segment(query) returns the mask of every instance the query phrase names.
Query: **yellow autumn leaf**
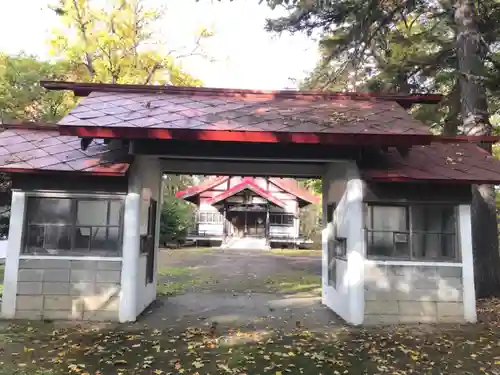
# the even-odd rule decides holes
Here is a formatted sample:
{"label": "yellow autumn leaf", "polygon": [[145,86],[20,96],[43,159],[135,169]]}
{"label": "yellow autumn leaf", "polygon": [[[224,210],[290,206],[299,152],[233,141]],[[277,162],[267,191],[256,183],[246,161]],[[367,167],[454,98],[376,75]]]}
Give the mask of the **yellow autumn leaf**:
{"label": "yellow autumn leaf", "polygon": [[200,368],[204,366],[205,365],[201,362],[199,361],[195,361],[192,363],[193,367],[198,368]]}

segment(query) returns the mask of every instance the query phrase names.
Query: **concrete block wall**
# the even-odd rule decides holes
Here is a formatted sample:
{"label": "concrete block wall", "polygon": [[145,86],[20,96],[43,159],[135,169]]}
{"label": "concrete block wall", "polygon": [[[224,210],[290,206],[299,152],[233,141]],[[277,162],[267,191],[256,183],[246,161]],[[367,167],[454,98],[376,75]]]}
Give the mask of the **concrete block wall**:
{"label": "concrete block wall", "polygon": [[465,321],[464,314],[462,274],[462,265],[452,266],[420,265],[416,266],[410,265],[390,265],[374,262],[365,262],[365,305],[364,324],[427,323],[461,323]]}
{"label": "concrete block wall", "polygon": [[121,261],[97,260],[30,259],[29,259],[20,259],[17,289],[15,319],[41,319],[56,320],[60,319],[110,321],[118,321],[121,271]]}

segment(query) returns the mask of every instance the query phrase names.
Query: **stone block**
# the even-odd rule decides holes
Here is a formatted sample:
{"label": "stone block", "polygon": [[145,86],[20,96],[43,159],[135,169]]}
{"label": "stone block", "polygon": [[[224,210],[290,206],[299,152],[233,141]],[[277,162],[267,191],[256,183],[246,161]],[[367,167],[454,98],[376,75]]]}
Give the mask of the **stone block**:
{"label": "stone block", "polygon": [[97,268],[100,270],[110,270],[121,271],[122,267],[122,262],[120,261],[97,261]]}
{"label": "stone block", "polygon": [[437,271],[440,277],[449,277],[462,279],[462,266],[452,267],[447,266],[445,267],[438,267],[438,271]]}
{"label": "stone block", "polygon": [[437,322],[437,318],[436,316],[426,315],[421,315],[417,316],[413,315],[400,315],[399,318],[399,323],[406,324],[428,323],[435,323]]}
{"label": "stone block", "polygon": [[98,270],[96,274],[96,277],[95,282],[114,283],[119,283],[121,279],[121,271],[116,271]]}
{"label": "stone block", "polygon": [[389,290],[377,290],[367,289],[369,290],[365,290],[365,300],[368,301],[393,301],[397,300],[397,294]]}
{"label": "stone block", "polygon": [[70,280],[70,272],[69,268],[67,269],[57,269],[45,270],[43,278],[44,282],[64,282],[68,283]]}
{"label": "stone block", "polygon": [[389,315],[398,314],[399,310],[397,301],[365,301],[365,314],[372,315]]}
{"label": "stone block", "polygon": [[71,270],[71,276],[70,280],[72,283],[77,282],[94,282],[96,274],[96,271],[92,270]]}
{"label": "stone block", "polygon": [[373,264],[365,264],[364,274],[365,276],[365,280],[377,280],[381,278],[385,278],[386,276],[387,266],[382,264],[383,265]]}
{"label": "stone block", "polygon": [[401,316],[437,316],[437,303],[433,301],[399,301],[399,311]]}
{"label": "stone block", "polygon": [[456,288],[444,286],[439,288],[437,292],[438,297],[438,301],[447,302],[459,302],[463,300],[463,295],[462,288]]}
{"label": "stone block", "polygon": [[97,267],[98,261],[92,260],[72,260],[70,264],[70,268],[73,270],[95,270]]}
{"label": "stone block", "polygon": [[43,275],[44,271],[43,270],[33,269],[20,269],[18,273],[18,281],[21,282],[41,282],[43,279]]}
{"label": "stone block", "polygon": [[18,282],[17,293],[17,295],[38,295],[42,294],[42,283],[40,282]]}
{"label": "stone block", "polygon": [[463,305],[462,303],[444,302],[440,302],[438,303],[437,304],[437,314],[439,319],[443,317],[454,317],[458,316],[463,318],[464,316],[464,310]]}
{"label": "stone block", "polygon": [[118,312],[112,311],[87,311],[89,312],[84,312],[83,316],[83,320],[94,321],[118,321]]}
{"label": "stone block", "polygon": [[389,325],[396,324],[400,321],[398,315],[375,315],[369,314],[371,315],[365,315],[364,318],[363,325]]}
{"label": "stone block", "polygon": [[119,293],[120,289],[120,284],[116,283],[95,283],[94,286],[94,294],[97,295],[116,295]]}
{"label": "stone block", "polygon": [[19,268],[26,269],[28,268],[33,269],[65,269],[69,268],[70,264],[70,260],[52,259],[21,259],[19,264]]}
{"label": "stone block", "polygon": [[42,314],[41,310],[16,310],[14,318],[16,319],[23,320],[42,320]]}
{"label": "stone block", "polygon": [[443,317],[438,317],[437,320],[438,323],[447,324],[457,324],[466,323],[465,318],[462,316],[441,316]]}
{"label": "stone block", "polygon": [[118,295],[112,295],[110,296],[93,296],[83,297],[84,305],[85,305],[84,310],[87,311],[119,311],[119,300],[120,300]]}
{"label": "stone block", "polygon": [[72,310],[73,305],[73,301],[71,296],[44,296],[44,310]]}
{"label": "stone block", "polygon": [[30,295],[26,295],[26,296],[21,295],[16,297],[16,311],[19,310],[25,310],[38,311],[43,309],[43,296],[41,295],[34,296]]}
{"label": "stone block", "polygon": [[399,291],[394,294],[395,298],[400,301],[437,301],[438,299],[437,290],[430,290],[416,289],[409,292],[403,292]]}
{"label": "stone block", "polygon": [[43,319],[58,320],[81,320],[83,315],[81,312],[69,310],[45,310],[43,313]]}
{"label": "stone block", "polygon": [[69,295],[70,293],[70,284],[67,282],[44,282],[43,285],[43,294],[46,295]]}
{"label": "stone block", "polygon": [[70,294],[73,296],[87,296],[92,295],[95,293],[95,289],[94,284],[93,282],[77,282],[73,283],[70,283]]}

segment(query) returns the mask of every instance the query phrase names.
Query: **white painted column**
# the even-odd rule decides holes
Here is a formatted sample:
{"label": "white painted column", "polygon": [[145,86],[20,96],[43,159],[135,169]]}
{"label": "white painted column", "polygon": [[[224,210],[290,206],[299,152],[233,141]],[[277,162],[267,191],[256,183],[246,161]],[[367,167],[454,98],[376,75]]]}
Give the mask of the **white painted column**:
{"label": "white painted column", "polygon": [[475,323],[477,321],[476,304],[474,273],[474,266],[472,242],[471,217],[471,210],[470,205],[460,205],[458,209],[459,213],[459,236],[462,261],[462,275],[463,293],[464,315],[465,322]]}
{"label": "white painted column", "polygon": [[2,318],[7,319],[11,319],[15,317],[19,262],[20,253],[23,242],[23,230],[25,219],[26,196],[24,192],[20,191],[12,191],[11,212],[9,229],[7,250],[5,262],[5,268],[2,303]]}
{"label": "white painted column", "polygon": [[140,238],[140,217],[141,197],[139,193],[131,192],[127,194],[125,201],[124,224],[124,229],[122,255],[122,263],[121,286],[119,313],[119,321],[122,322],[136,321],[137,295],[136,290],[138,273]]}
{"label": "white painted column", "polygon": [[328,191],[331,181],[329,177],[328,170],[323,177],[322,175],[322,224],[323,228],[321,232],[322,252],[322,302],[324,305],[328,305],[328,244],[330,237],[330,233],[328,220],[327,215],[328,195]]}
{"label": "white painted column", "polygon": [[347,256],[347,270],[349,290],[349,323],[358,325],[363,324],[365,303],[364,294],[364,264],[366,253],[366,248],[364,232],[363,197],[363,181],[359,178],[353,178],[348,180],[346,191],[348,203],[348,221]]}

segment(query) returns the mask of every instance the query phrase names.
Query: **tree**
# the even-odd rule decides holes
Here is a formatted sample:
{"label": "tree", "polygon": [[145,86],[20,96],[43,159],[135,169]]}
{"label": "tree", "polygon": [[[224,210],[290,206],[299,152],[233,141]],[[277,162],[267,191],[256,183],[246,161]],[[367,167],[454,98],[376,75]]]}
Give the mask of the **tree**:
{"label": "tree", "polygon": [[32,56],[25,55],[11,56],[0,54],[0,120],[51,121],[59,120],[74,104],[72,97],[68,93],[52,91],[48,92],[39,85],[39,81],[43,79],[60,80],[66,79],[71,76],[67,73],[67,65],[61,62],[53,63],[41,61]]}
{"label": "tree", "polygon": [[[500,36],[500,3],[496,0],[487,0],[477,3],[464,0],[451,1],[413,0],[384,1],[374,0],[336,0],[328,2],[310,0],[288,1],[291,12],[290,16],[268,21],[267,30],[279,32],[286,30],[293,32],[319,33],[321,37],[322,60],[311,75],[302,85],[308,88],[364,90],[405,93],[437,91],[446,95],[441,104],[433,108],[421,106],[414,110],[417,117],[430,125],[435,131],[448,135],[464,134],[469,135],[488,135],[493,131],[489,118],[487,97],[490,97],[490,111],[498,111],[498,88],[500,84],[500,55],[496,44]],[[500,295],[500,259],[498,249],[498,237],[494,207],[494,191],[492,187],[473,187],[473,242],[476,271],[476,287],[478,296]],[[284,2],[279,0],[267,0],[268,4],[275,6]],[[490,153],[492,147],[485,146]]]}
{"label": "tree", "polygon": [[163,187],[163,202],[160,221],[160,240],[162,244],[174,243],[177,244],[184,241],[189,231],[194,223],[194,218],[195,206],[175,197],[176,193],[190,186],[194,185],[194,181],[192,176],[164,175],[162,183]]}
{"label": "tree", "polygon": [[[105,3],[88,0],[59,0],[58,4],[52,8],[60,17],[64,27],[55,31],[51,43],[53,53],[68,62],[74,71],[78,73],[80,80],[95,82],[148,84],[163,84],[201,86],[201,82],[184,71],[177,61],[181,56],[174,56],[172,51],[163,53],[160,37],[154,33],[154,25],[163,15],[159,9],[147,8],[142,0],[111,0]],[[195,47],[188,55],[198,53],[202,39],[212,35],[206,30],[202,30],[196,41]]]}
{"label": "tree", "polygon": [[[485,75],[484,60],[487,48],[479,30],[477,19],[476,6],[472,0],[458,0],[456,5],[455,20],[457,27],[456,46],[460,76],[461,102],[461,108],[464,132],[468,135],[492,135],[492,127],[489,119],[487,98],[485,87],[481,81]],[[472,224],[474,253],[479,256],[475,257],[476,281],[479,295],[484,296],[498,294],[500,290],[500,274],[491,266],[500,264],[500,256],[498,250],[498,232],[496,212],[496,197],[494,185],[480,185],[473,187],[472,213],[474,218]],[[492,150],[491,144],[481,146],[491,154]]]}

